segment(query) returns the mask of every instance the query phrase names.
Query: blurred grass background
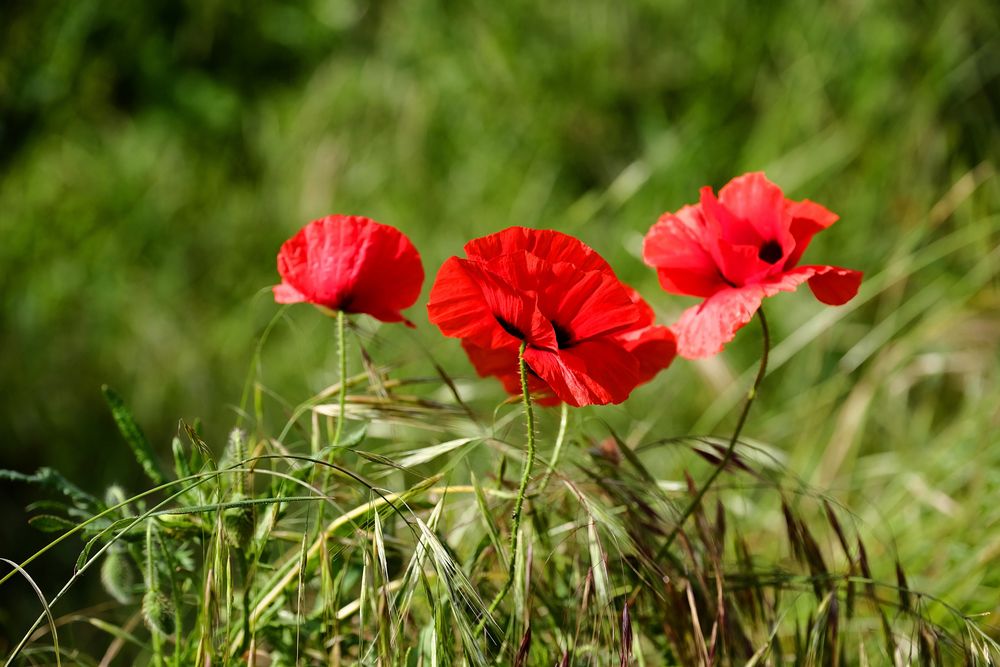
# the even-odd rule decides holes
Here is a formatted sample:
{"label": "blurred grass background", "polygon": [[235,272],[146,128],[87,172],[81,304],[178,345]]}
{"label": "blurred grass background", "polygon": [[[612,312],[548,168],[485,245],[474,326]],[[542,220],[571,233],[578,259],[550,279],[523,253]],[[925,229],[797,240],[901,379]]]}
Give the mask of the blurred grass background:
{"label": "blurred grass background", "polygon": [[[842,310],[824,309],[806,293],[778,297],[769,304],[779,346],[774,367],[746,434],[786,452],[790,470],[849,504],[899,553],[915,585],[981,611],[997,610],[1000,571],[1000,464],[1000,344],[1000,188],[995,171],[1000,148],[1000,13],[992,0],[730,3],[576,1],[572,3],[327,1],[239,3],[150,0],[141,4],[95,2],[5,2],[0,16],[0,467],[29,471],[48,464],[95,493],[112,483],[142,484],[100,396],[102,382],[119,390],[165,455],[179,418],[201,417],[216,444],[231,426],[257,336],[277,310],[265,288],[277,280],[273,259],[281,242],[307,221],[331,212],[360,213],[404,229],[422,251],[428,277],[469,238],[515,224],[553,228],[578,235],[600,251],[670,322],[690,301],[662,294],[638,257],[641,236],[659,214],[695,200],[700,185],[720,186],[740,172],[763,169],[794,198],[810,197],[839,213],[843,220],[816,239],[805,261],[861,268],[869,276],[861,299]],[[654,433],[722,432],[757,356],[756,338],[747,332],[722,356],[701,364],[678,363],[625,406],[596,413],[614,420],[655,420]],[[263,353],[268,388],[295,403],[335,379],[331,324],[306,308],[291,310]],[[380,329],[379,359],[421,373],[424,346],[459,377],[471,374],[454,341],[441,340],[427,324],[422,301],[411,312],[419,332]],[[6,484],[1,490],[0,555],[21,559],[43,541],[24,521],[30,490]],[[65,563],[35,575],[64,581]]]}

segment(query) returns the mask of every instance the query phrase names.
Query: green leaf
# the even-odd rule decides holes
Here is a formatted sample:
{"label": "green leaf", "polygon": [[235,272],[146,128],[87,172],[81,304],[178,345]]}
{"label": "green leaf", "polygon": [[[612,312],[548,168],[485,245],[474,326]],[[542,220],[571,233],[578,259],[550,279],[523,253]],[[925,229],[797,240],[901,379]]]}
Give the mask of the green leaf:
{"label": "green leaf", "polygon": [[85,492],[70,482],[54,469],[42,466],[34,475],[29,475],[15,471],[0,469],[0,481],[4,480],[17,481],[38,485],[51,491],[59,492],[73,500],[77,506],[90,509],[98,508],[101,504],[96,497]]}
{"label": "green leaf", "polygon": [[86,565],[93,547],[103,536],[103,532],[90,539],[85,545],[78,557],[75,564],[74,570],[74,574],[83,569]]}
{"label": "green leaf", "polygon": [[163,484],[166,480],[166,476],[156,459],[153,449],[121,397],[112,389],[106,385],[102,385],[102,391],[106,401],[111,409],[112,415],[123,437],[132,450],[135,457],[150,480],[157,484]]}
{"label": "green leaf", "polygon": [[75,528],[76,524],[62,517],[48,514],[43,514],[30,517],[27,522],[34,528],[43,532],[50,533],[61,532]]}

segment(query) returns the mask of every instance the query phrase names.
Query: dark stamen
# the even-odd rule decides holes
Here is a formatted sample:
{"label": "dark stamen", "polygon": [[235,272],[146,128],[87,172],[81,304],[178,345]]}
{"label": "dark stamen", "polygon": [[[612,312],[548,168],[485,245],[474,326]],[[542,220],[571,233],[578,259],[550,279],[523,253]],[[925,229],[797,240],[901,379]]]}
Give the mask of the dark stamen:
{"label": "dark stamen", "polygon": [[557,323],[553,321],[551,323],[554,331],[557,343],[557,347],[560,349],[565,349],[571,346],[573,342],[572,337],[572,333]]}
{"label": "dark stamen", "polygon": [[524,334],[516,327],[498,315],[495,315],[495,319],[506,332],[518,339],[524,340]]}
{"label": "dark stamen", "polygon": [[781,245],[776,241],[768,241],[761,246],[758,253],[758,258],[770,264],[776,264],[783,256],[783,251]]}

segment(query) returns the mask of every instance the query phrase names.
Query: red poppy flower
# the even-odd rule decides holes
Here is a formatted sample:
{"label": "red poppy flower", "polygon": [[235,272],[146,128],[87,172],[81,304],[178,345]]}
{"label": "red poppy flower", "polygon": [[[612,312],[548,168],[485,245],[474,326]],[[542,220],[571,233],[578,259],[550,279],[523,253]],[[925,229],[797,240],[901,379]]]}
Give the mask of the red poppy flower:
{"label": "red poppy flower", "polygon": [[839,217],[822,206],[807,200],[798,202],[785,198],[781,190],[761,173],[750,173],[734,179],[715,196],[710,187],[701,188],[700,204],[684,207],[676,213],[665,213],[644,238],[644,261],[657,270],[661,286],[670,293],[706,298],[704,302],[685,311],[673,327],[679,354],[687,358],[698,358],[718,353],[753,316],[764,298],[782,291],[792,291],[807,281],[814,295],[824,304],[841,305],[855,296],[861,282],[862,272],[831,266],[796,266],[814,235],[834,223]]}
{"label": "red poppy flower", "polygon": [[277,261],[282,283],[273,287],[275,299],[279,303],[308,302],[326,309],[348,313],[364,313],[385,322],[404,322],[409,326],[413,326],[399,311],[414,304],[419,295],[425,277],[419,254],[408,238],[397,229],[360,216],[332,215],[309,223],[281,246]]}
{"label": "red poppy flower", "polygon": [[480,376],[497,376],[510,394],[520,393],[518,354],[522,342],[527,344],[524,356],[530,370],[529,390],[540,395],[542,404],[567,403],[574,406],[623,402],[637,385],[647,381],[671,362],[675,354],[674,336],[667,327],[653,325],[653,312],[635,291],[620,282],[609,265],[595,251],[573,237],[554,231],[513,227],[466,244],[467,259],[452,257],[443,264],[432,288],[428,308],[430,319],[445,335],[459,339]]}

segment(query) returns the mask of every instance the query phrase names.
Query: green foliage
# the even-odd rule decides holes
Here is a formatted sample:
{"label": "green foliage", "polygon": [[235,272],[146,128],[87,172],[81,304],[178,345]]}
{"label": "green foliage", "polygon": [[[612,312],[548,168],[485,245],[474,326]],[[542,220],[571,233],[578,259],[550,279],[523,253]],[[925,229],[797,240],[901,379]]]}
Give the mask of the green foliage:
{"label": "green foliage", "polygon": [[122,399],[115,391],[104,384],[102,391],[121,434],[131,449],[137,461],[142,467],[148,478],[155,484],[162,484],[166,478],[157,460],[151,445]]}
{"label": "green foliage", "polygon": [[[88,539],[74,575],[50,606],[99,560],[105,589],[126,609],[139,607],[148,635],[97,614],[90,625],[116,638],[133,638],[125,654],[140,664],[196,664],[272,660],[274,664],[496,664],[598,663],[663,665],[714,664],[949,664],[958,659],[985,666],[1000,658],[1000,647],[974,618],[912,585],[901,560],[871,561],[866,545],[872,532],[853,515],[795,479],[761,445],[739,442],[716,487],[703,496],[696,478],[720,463],[727,444],[702,437],[632,442],[598,422],[559,423],[557,440],[569,442],[563,465],[531,479],[519,532],[511,515],[518,495],[514,481],[491,476],[501,461],[525,458],[522,437],[506,435],[519,410],[501,408],[492,424],[471,415],[455,429],[479,435],[431,443],[399,415],[421,400],[385,375],[366,388],[381,400],[365,413],[367,438],[354,438],[325,454],[333,461],[308,456],[315,443],[333,441],[337,424],[315,418],[324,412],[323,392],[291,410],[276,398],[261,407],[293,414],[289,440],[233,429],[223,457],[139,497],[123,499],[121,489],[110,488],[101,513],[69,531]],[[27,658],[40,641],[32,632],[48,617],[43,613],[13,655]],[[541,430],[543,464],[557,447],[547,428]],[[177,440],[174,453],[187,474],[191,458]],[[674,463],[663,467],[662,447],[672,447]],[[366,395],[351,394],[349,404],[362,403]]]}

